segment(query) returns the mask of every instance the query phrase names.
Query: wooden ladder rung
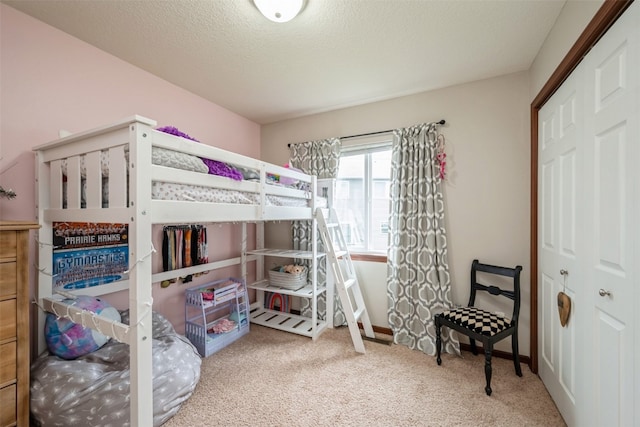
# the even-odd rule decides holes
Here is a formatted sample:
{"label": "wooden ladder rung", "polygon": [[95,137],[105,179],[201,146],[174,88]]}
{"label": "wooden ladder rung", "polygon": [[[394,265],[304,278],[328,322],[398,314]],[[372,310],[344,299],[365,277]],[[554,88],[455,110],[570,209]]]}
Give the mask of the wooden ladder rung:
{"label": "wooden ladder rung", "polygon": [[345,280],[345,281],[344,285],[346,290],[347,290],[351,287],[356,283],[356,280],[352,278],[352,279]]}
{"label": "wooden ladder rung", "polygon": [[365,307],[360,307],[359,309],[354,312],[354,317],[356,321],[358,321],[363,313],[365,309]]}

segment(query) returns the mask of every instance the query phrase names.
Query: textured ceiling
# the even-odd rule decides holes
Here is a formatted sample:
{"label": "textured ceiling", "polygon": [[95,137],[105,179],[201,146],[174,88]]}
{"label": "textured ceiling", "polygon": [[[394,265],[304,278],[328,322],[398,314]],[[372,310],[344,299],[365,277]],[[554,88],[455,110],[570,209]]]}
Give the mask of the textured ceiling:
{"label": "textured ceiling", "polygon": [[562,8],[566,0],[309,0],[297,19],[283,24],[273,23],[262,16],[249,0],[69,0],[2,0],[7,4],[124,60],[258,123],[264,124],[289,118],[387,99],[528,69]]}

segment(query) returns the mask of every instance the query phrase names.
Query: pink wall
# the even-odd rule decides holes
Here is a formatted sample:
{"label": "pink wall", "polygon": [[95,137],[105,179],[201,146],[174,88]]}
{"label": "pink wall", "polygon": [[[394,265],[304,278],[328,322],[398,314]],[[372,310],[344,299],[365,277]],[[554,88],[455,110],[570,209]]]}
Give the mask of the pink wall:
{"label": "pink wall", "polygon": [[[0,219],[35,220],[35,173],[33,147],[57,139],[59,130],[63,129],[72,132],[82,131],[136,114],[156,120],[159,126],[170,125],[175,126],[205,143],[253,157],[260,158],[260,126],[253,122],[199,97],[7,6],[0,3],[0,185],[15,190],[18,195],[17,199],[0,201]],[[184,312],[181,308],[175,311],[176,304],[182,305],[184,286],[172,286],[161,291],[154,288],[154,308],[168,316],[178,329],[182,328]],[[216,247],[223,247],[237,235],[237,227],[227,227],[217,236]],[[117,306],[126,305],[127,296],[122,294],[112,297]],[[35,269],[30,270],[32,296],[35,288]],[[31,247],[32,259],[37,260],[33,241]]]}

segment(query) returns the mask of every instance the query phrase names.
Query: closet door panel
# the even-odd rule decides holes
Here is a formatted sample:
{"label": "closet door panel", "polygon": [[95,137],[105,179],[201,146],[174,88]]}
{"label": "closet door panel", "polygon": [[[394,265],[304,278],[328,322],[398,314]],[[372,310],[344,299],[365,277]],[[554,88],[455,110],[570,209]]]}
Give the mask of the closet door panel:
{"label": "closet door panel", "polygon": [[[578,204],[580,194],[581,154],[579,149],[582,115],[582,93],[577,90],[581,81],[581,74],[575,72],[541,109],[539,116],[539,198],[539,232],[538,273],[540,312],[538,328],[540,336],[538,353],[540,357],[539,374],[567,423],[573,426],[575,418],[576,388],[576,315],[579,306],[577,302],[581,285],[580,270],[576,265],[580,246]],[[558,308],[558,292],[564,292],[572,299],[571,315],[567,324],[563,327],[560,323]]]}
{"label": "closet door panel", "polygon": [[596,207],[595,218],[597,230],[595,250],[596,250],[597,269],[619,278],[624,278],[627,268],[625,255],[628,235],[625,203],[627,199],[626,194],[628,185],[625,181],[627,171],[625,163],[626,153],[626,124],[623,123],[595,137],[594,159],[597,163],[593,173],[597,180],[595,184],[595,198],[594,202]]}
{"label": "closet door panel", "polygon": [[598,424],[617,426],[632,425],[630,405],[625,404],[625,399],[633,395],[633,353],[626,350],[633,342],[631,326],[633,317],[633,265],[631,241],[629,234],[632,216],[629,189],[632,184],[630,172],[634,166],[627,163],[627,150],[629,141],[626,122],[622,122],[602,131],[594,137],[587,153],[593,162],[592,176],[594,181],[589,191],[592,207],[586,209],[589,214],[587,230],[592,246],[591,261],[587,267],[591,282],[590,292],[594,299],[593,319],[595,336],[595,380],[594,389],[597,394],[594,400]]}
{"label": "closet door panel", "polygon": [[540,202],[540,206],[542,212],[540,224],[541,236],[541,248],[546,252],[554,252],[556,248],[555,227],[555,199],[554,195],[556,191],[555,186],[555,159],[551,159],[541,165],[542,195]]}
{"label": "closet door panel", "polygon": [[539,329],[541,336],[541,348],[540,355],[545,368],[541,376],[543,380],[548,376],[553,378],[556,370],[555,355],[557,322],[555,321],[554,302],[557,292],[555,283],[553,277],[546,274],[542,273],[540,282],[542,307],[540,319],[541,326]]}
{"label": "closet door panel", "polygon": [[557,214],[556,187],[557,157],[556,153],[557,139],[557,121],[558,111],[556,105],[549,102],[540,112],[540,134],[542,138],[540,145],[540,189],[539,202],[540,214],[539,231],[540,235],[539,298],[541,305],[539,320],[541,369],[540,374],[542,378],[553,378],[557,369],[556,364],[556,344],[557,336],[556,332],[555,309],[553,300],[556,293],[555,255],[558,250],[556,227]]}
{"label": "closet door panel", "polygon": [[636,1],[602,38],[586,57],[585,94],[585,233],[587,240],[585,259],[587,308],[585,322],[593,340],[593,351],[584,350],[587,365],[592,367],[593,374],[585,377],[585,414],[589,424],[615,426],[637,425],[638,419],[634,419],[634,376],[637,369],[634,352],[634,309],[638,291],[638,261],[637,257],[638,215],[634,193],[640,179],[638,172],[640,128],[640,60],[640,34],[637,29],[640,18],[640,7]]}

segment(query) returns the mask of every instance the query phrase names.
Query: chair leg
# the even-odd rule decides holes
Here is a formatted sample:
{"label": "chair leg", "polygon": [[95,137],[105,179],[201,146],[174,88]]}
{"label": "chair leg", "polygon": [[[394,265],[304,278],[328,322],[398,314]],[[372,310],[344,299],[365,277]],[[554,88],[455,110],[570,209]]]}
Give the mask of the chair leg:
{"label": "chair leg", "polygon": [[492,347],[489,343],[485,343],[484,347],[485,355],[485,369],[486,385],[485,390],[487,395],[490,396],[492,392],[492,390],[490,386],[492,373],[491,361],[492,353]]}
{"label": "chair leg", "polygon": [[441,359],[441,349],[442,345],[441,334],[441,326],[439,322],[436,317],[434,320],[436,331],[436,343],[437,361],[437,365],[441,365],[442,360]]}
{"label": "chair leg", "polygon": [[512,336],[512,348],[514,365],[517,376],[522,377],[522,372],[519,359],[518,339],[517,330]]}
{"label": "chair leg", "polygon": [[477,349],[476,342],[473,338],[469,338],[470,340],[470,347],[473,355],[478,355],[478,351]]}

